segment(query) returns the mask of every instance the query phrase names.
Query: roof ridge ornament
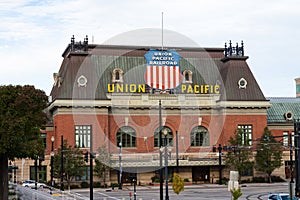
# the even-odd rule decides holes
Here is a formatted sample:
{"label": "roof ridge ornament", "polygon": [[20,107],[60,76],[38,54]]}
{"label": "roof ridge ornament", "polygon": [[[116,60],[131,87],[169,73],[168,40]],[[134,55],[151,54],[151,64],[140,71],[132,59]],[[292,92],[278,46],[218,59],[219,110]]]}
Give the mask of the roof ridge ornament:
{"label": "roof ridge ornament", "polygon": [[71,38],[71,41],[70,46],[71,50],[69,51],[74,52],[81,52],[85,51],[84,52],[88,51],[88,38],[87,34],[86,37],[85,37],[83,42],[79,41],[80,42],[75,42],[75,39],[74,34]]}
{"label": "roof ridge ornament", "polygon": [[232,45],[231,39],[229,42],[229,46],[227,48],[227,43],[225,43],[225,48],[224,53],[225,57],[238,56],[244,56],[244,44],[242,40],[241,42],[241,46],[237,45],[239,44],[237,42],[235,47],[233,46]]}

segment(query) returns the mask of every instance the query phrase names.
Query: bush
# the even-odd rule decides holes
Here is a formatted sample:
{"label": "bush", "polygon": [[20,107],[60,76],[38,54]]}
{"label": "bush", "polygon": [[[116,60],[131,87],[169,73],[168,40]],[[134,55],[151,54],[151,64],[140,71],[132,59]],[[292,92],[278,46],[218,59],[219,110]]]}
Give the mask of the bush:
{"label": "bush", "polygon": [[101,182],[93,182],[93,187],[96,188],[100,188],[101,186]]}
{"label": "bush", "polygon": [[264,177],[253,177],[252,182],[255,183],[265,183],[266,181]]}
{"label": "bush", "polygon": [[81,188],[89,188],[89,183],[87,182],[81,182]]}
{"label": "bush", "polygon": [[185,182],[189,182],[189,179],[188,178],[184,178],[183,182],[184,181]]}
{"label": "bush", "polygon": [[278,176],[271,176],[272,183],[273,182],[285,182],[285,180]]}
{"label": "bush", "polygon": [[70,189],[78,189],[79,187],[79,185],[70,185]]}
{"label": "bush", "polygon": [[[159,177],[160,176],[156,175],[152,177],[151,176],[152,183],[160,182],[159,181]],[[157,180],[158,180],[158,181],[157,182]]]}
{"label": "bush", "polygon": [[118,183],[111,183],[111,187],[115,187],[114,188],[118,187]]}

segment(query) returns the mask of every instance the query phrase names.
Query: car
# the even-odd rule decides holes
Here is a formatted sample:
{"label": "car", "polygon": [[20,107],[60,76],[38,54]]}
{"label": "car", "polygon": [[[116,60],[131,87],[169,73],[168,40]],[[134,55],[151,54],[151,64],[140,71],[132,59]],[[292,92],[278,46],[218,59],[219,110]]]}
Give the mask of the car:
{"label": "car", "polygon": [[[291,200],[288,193],[273,193],[271,194],[268,195],[268,200]],[[298,199],[297,197],[293,197],[292,200],[298,200]]]}
{"label": "car", "polygon": [[[22,182],[22,186],[26,187],[35,188],[36,181],[32,180],[25,180],[23,181]],[[38,183],[37,181],[37,188],[40,188],[47,187],[47,185],[43,183]]]}

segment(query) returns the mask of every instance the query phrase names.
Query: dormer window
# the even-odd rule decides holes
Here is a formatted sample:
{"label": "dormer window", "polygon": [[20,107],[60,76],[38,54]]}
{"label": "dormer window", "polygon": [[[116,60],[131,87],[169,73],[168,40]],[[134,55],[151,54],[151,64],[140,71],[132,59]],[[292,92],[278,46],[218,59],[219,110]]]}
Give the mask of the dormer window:
{"label": "dormer window", "polygon": [[183,75],[184,79],[183,83],[192,83],[193,82],[192,79],[192,71],[188,70],[184,70],[186,71],[183,71]]}
{"label": "dormer window", "polygon": [[123,81],[123,70],[119,68],[117,68],[113,70],[112,77],[112,82],[115,83],[122,83]]}

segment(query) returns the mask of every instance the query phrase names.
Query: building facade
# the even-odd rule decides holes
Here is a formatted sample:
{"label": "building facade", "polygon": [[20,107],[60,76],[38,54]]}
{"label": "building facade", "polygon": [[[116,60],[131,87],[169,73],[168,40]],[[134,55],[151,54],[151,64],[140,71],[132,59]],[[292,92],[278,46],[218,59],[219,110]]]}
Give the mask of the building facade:
{"label": "building facade", "polygon": [[[287,120],[285,125],[274,123],[270,109],[274,99],[266,99],[252,73],[246,61],[248,57],[244,55],[244,48],[243,43],[239,46],[232,46],[231,42],[223,48],[197,48],[175,47],[162,49],[158,47],[99,45],[89,44],[86,37],[83,42],[75,42],[74,37],[63,53],[63,60],[58,73],[54,73],[54,82],[50,97],[48,110],[52,120],[46,127],[42,134],[45,140],[45,160],[39,173],[39,179],[50,181],[50,156],[52,149],[56,155],[61,145],[61,137],[67,140],[68,144],[79,148],[86,152],[91,150],[97,154],[97,148],[105,146],[112,156],[111,171],[107,176],[108,182],[114,183],[119,181],[121,170],[123,183],[130,182],[130,177],[135,176],[140,184],[150,184],[164,162],[160,164],[160,155],[164,153],[163,148],[167,143],[169,173],[176,171],[184,178],[197,183],[212,182],[219,180],[219,166],[225,164],[218,161],[219,155],[212,151],[213,147],[228,145],[229,138],[234,135],[237,129],[241,129],[245,138],[254,141],[262,135],[266,126],[277,135],[289,134],[293,131],[291,121]],[[17,172],[19,179],[33,178],[33,161],[23,160]],[[282,168],[275,172],[283,177]],[[298,111],[289,109],[281,112],[293,111],[294,115]],[[229,173],[224,170],[223,176],[228,177]],[[255,170],[250,176],[255,176]],[[160,130],[163,135],[160,139]]]}

